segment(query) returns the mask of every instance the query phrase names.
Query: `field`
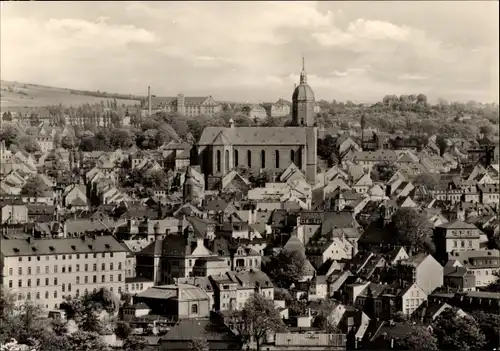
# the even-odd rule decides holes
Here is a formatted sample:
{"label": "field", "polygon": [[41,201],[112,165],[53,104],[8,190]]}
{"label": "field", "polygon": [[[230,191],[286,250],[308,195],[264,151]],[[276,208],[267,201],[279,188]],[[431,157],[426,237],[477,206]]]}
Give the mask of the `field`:
{"label": "field", "polygon": [[[102,97],[85,95],[85,93],[80,91],[74,91],[67,89],[14,82],[1,81],[1,90],[0,105],[2,111],[9,110],[14,111],[18,109],[27,108],[38,107],[50,105],[56,105],[60,103],[67,106],[75,106],[87,103],[94,103],[113,99],[113,97]],[[118,104],[133,105],[139,103],[139,100],[125,99],[116,99]]]}

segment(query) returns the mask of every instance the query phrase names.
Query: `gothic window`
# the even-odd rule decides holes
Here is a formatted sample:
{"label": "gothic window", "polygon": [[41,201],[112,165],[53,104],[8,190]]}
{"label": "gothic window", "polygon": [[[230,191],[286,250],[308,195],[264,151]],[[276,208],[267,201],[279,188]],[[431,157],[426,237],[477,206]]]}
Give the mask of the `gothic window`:
{"label": "gothic window", "polygon": [[217,172],[220,172],[221,170],[221,151],[219,150],[217,150],[216,157],[216,166]]}
{"label": "gothic window", "polygon": [[275,153],[275,168],[279,168],[280,167],[280,163],[279,156],[280,158],[279,150],[276,150]]}
{"label": "gothic window", "polygon": [[266,163],[265,156],[265,150],[262,150],[261,153],[261,168],[265,168],[266,167],[265,164]]}
{"label": "gothic window", "polygon": [[233,164],[234,162],[234,167],[238,167],[238,150],[234,150],[234,159]]}
{"label": "gothic window", "polygon": [[225,172],[228,172],[230,168],[229,156],[229,152],[227,149],[225,152]]}
{"label": "gothic window", "polygon": [[295,164],[295,152],[294,150],[290,150],[290,158],[291,162],[294,162]]}
{"label": "gothic window", "polygon": [[252,167],[251,160],[251,152],[249,149],[247,152],[247,164],[248,168],[251,168]]}

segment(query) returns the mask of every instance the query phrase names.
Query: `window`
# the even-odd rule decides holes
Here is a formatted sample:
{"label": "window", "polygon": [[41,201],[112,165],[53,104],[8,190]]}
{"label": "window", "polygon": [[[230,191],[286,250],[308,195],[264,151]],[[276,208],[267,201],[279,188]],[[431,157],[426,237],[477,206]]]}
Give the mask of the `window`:
{"label": "window", "polygon": [[261,168],[265,168],[266,167],[265,164],[266,166],[265,154],[265,150],[262,150],[261,153]]}
{"label": "window", "polygon": [[49,266],[45,266],[45,273],[48,274],[49,274]]}
{"label": "window", "polygon": [[68,255],[68,256],[69,261],[72,257],[71,255]]}
{"label": "window", "polygon": [[93,258],[97,258],[97,253],[94,253],[93,256]]}
{"label": "window", "polygon": [[85,276],[84,279],[84,283],[87,284],[88,282],[88,276]]}
{"label": "window", "polygon": [[93,283],[97,283],[97,277],[95,274],[93,277]]}
{"label": "window", "polygon": [[55,265],[54,268],[54,273],[57,273],[58,272],[57,265]]}
{"label": "window", "polygon": [[234,167],[237,167],[238,165],[238,151],[236,150],[234,150],[233,161]]}
{"label": "window", "polygon": [[106,256],[106,254],[104,253],[102,253],[102,258],[105,258]]}
{"label": "window", "polygon": [[110,263],[110,270],[113,270],[113,263]]}
{"label": "window", "polygon": [[84,257],[86,259],[88,259],[88,254],[85,254]]}
{"label": "window", "polygon": [[62,273],[65,273],[66,271],[66,267],[64,266],[62,266]]}
{"label": "window", "polygon": [[113,252],[110,252],[110,257],[113,258],[114,256]]}
{"label": "window", "polygon": [[20,262],[22,262],[22,257],[19,257],[18,260]]}
{"label": "window", "polygon": [[22,295],[20,292],[18,295],[18,300],[22,300]]}
{"label": "window", "polygon": [[64,255],[62,255],[62,260],[65,260],[66,258],[66,256]]}
{"label": "window", "polygon": [[57,299],[57,291],[54,291],[53,295],[55,299],[56,297]]}
{"label": "window", "polygon": [[13,268],[9,268],[9,276],[13,275]]}
{"label": "window", "polygon": [[279,156],[280,158],[279,150],[276,150],[275,153],[275,168],[279,168],[280,167],[280,163]]}
{"label": "window", "polygon": [[79,289],[77,289],[76,291],[76,295],[75,293],[76,297],[79,297],[80,293],[79,295]]}
{"label": "window", "polygon": [[111,273],[110,278],[110,282],[113,282],[113,276]]}
{"label": "window", "polygon": [[294,150],[290,150],[290,158],[291,162],[295,163],[295,152]]}
{"label": "window", "polygon": [[196,314],[198,313],[198,308],[197,304],[193,304],[191,307],[191,313]]}
{"label": "window", "polygon": [[49,297],[49,293],[47,290],[45,293],[45,299],[48,299]]}
{"label": "window", "polygon": [[28,261],[31,261],[31,256],[29,256],[28,259]]}
{"label": "window", "polygon": [[54,278],[54,285],[57,286],[58,284],[58,279],[56,278]]}
{"label": "window", "polygon": [[27,295],[27,300],[31,300],[31,292],[28,292]]}
{"label": "window", "polygon": [[97,264],[94,263],[93,266],[93,271],[97,271]]}
{"label": "window", "polygon": [[36,269],[36,274],[40,274],[40,266],[37,266]]}
{"label": "window", "polygon": [[9,288],[11,288],[13,287],[13,283],[12,280],[9,280],[9,286],[8,284]]}
{"label": "window", "polygon": [[251,168],[252,167],[252,163],[251,161],[252,157],[251,152],[249,149],[247,152],[247,164],[248,168]]}
{"label": "window", "polygon": [[122,268],[122,264],[120,261],[118,264],[118,270],[121,270]]}
{"label": "window", "polygon": [[105,265],[105,264],[106,263],[102,263],[101,267],[102,265],[101,270],[104,270],[102,271],[106,270]]}
{"label": "window", "polygon": [[63,294],[65,291],[65,284],[62,284],[62,288],[61,286],[62,290]]}
{"label": "window", "polygon": [[68,283],[68,292],[71,292],[71,283]]}
{"label": "window", "polygon": [[76,284],[80,284],[80,278],[78,275],[76,278]]}
{"label": "window", "polygon": [[85,264],[84,266],[84,270],[87,271],[88,271],[88,264]]}
{"label": "window", "polygon": [[32,270],[31,267],[28,267],[28,275],[31,275],[32,274]]}
{"label": "window", "polygon": [[105,280],[105,275],[102,275],[102,278],[101,280],[104,284]]}
{"label": "window", "polygon": [[472,247],[472,240],[469,240],[468,243],[469,243],[469,247]]}
{"label": "window", "polygon": [[216,155],[216,170],[217,172],[221,172],[221,151],[219,150],[217,150]]}
{"label": "window", "polygon": [[22,275],[22,267],[19,267],[18,270],[18,275]]}
{"label": "window", "polygon": [[120,274],[118,274],[118,281],[121,282],[122,280],[122,275]]}
{"label": "window", "polygon": [[49,278],[45,278],[45,286],[48,286],[49,284]]}
{"label": "window", "polygon": [[36,279],[36,286],[40,286],[40,279],[38,279],[40,278]]}
{"label": "window", "polygon": [[457,247],[457,242],[455,239],[453,242],[453,247]]}

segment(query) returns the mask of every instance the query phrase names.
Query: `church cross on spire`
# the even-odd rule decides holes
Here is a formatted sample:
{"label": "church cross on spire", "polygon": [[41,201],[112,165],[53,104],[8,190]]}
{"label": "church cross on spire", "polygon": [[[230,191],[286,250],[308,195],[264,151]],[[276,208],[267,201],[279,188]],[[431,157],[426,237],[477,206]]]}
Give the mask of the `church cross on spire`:
{"label": "church cross on spire", "polygon": [[305,70],[305,60],[303,55],[302,58],[302,70],[300,76],[300,84],[307,84],[307,76]]}

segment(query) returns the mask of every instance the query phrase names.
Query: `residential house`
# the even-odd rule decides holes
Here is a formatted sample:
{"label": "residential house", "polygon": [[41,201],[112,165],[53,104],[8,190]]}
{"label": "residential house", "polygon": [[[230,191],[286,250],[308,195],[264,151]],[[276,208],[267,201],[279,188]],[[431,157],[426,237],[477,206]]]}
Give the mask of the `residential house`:
{"label": "residential house", "polygon": [[475,277],[475,287],[486,287],[497,279],[496,275],[500,270],[500,250],[467,250],[465,251],[452,251],[448,257],[448,262],[445,267],[452,267],[454,268],[461,267],[465,268],[468,272],[472,272]]}
{"label": "residential house", "polygon": [[10,199],[12,200],[0,201],[0,224],[13,224],[28,223],[28,210],[27,205],[22,202],[23,201],[18,200]]}
{"label": "residential house", "polygon": [[420,253],[414,256],[410,256],[408,259],[400,261],[396,268],[396,276],[404,281],[411,283],[415,283],[428,294],[443,285],[443,267],[432,255]]}
{"label": "residential house", "polygon": [[266,110],[262,105],[258,104],[247,104],[249,105],[245,105],[242,109],[242,113],[251,119],[265,119],[268,115]]}
{"label": "residential house", "polygon": [[497,184],[478,184],[478,188],[480,195],[480,200],[482,204],[491,204],[498,207],[500,203],[500,186]]}
{"label": "residential house", "polygon": [[446,223],[436,227],[435,230],[435,242],[438,253],[448,253],[454,250],[469,250],[473,249],[477,250],[480,248],[481,230],[474,225],[460,221],[453,221],[455,222]]}

